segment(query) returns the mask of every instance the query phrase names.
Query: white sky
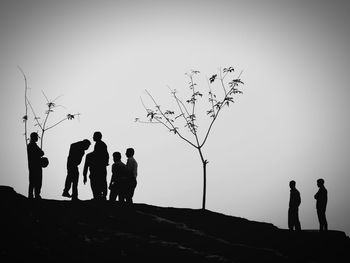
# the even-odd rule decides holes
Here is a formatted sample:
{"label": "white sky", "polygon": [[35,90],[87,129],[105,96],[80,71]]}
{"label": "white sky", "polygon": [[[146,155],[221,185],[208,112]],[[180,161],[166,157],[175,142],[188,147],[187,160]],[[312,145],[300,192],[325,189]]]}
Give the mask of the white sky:
{"label": "white sky", "polygon": [[[111,154],[115,151],[125,152],[126,147],[135,147],[135,157],[139,164],[139,181],[135,196],[135,202],[164,206],[201,208],[202,182],[201,164],[196,151],[160,126],[135,123],[134,118],[146,116],[139,97],[147,97],[143,89],[148,89],[164,107],[172,104],[167,84],[186,95],[187,81],[184,73],[192,69],[201,70],[198,80],[203,92],[207,92],[205,77],[217,73],[217,68],[230,66],[243,71],[244,93],[236,99],[236,103],[225,110],[218,120],[204,150],[208,163],[207,209],[253,220],[270,222],[286,229],[290,179],[295,179],[302,198],[300,217],[303,228],[318,228],[318,224],[313,196],[317,192],[316,179],[324,177],[329,194],[328,217],[329,228],[350,232],[349,216],[350,126],[349,113],[350,53],[349,4],[345,1],[113,1],[10,1],[0,1],[0,95],[1,143],[1,171],[0,184],[12,186],[18,192],[27,195],[28,176],[21,118],[24,114],[24,85],[17,64],[26,72],[30,86],[29,97],[39,116],[44,112],[45,100],[41,93],[42,89],[50,99],[63,95],[57,102],[67,108],[56,109],[52,121],[62,118],[67,113],[81,112],[80,120],[66,122],[47,133],[44,150],[51,163],[44,171],[42,194],[43,198],[60,199],[66,174],[66,160],[70,143],[86,138],[91,139],[94,130],[100,130]],[[89,185],[84,186],[80,177],[79,195],[80,199],[90,199],[92,195]]]}

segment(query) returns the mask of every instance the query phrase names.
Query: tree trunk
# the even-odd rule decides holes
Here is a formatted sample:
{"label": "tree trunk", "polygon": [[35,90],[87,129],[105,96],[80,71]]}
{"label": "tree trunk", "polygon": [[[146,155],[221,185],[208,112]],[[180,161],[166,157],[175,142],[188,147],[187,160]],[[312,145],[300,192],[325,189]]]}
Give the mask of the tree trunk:
{"label": "tree trunk", "polygon": [[206,202],[206,166],[208,162],[209,161],[205,160],[202,152],[201,147],[199,147],[197,148],[201,159],[203,170],[203,192],[202,205],[202,209],[205,210]]}
{"label": "tree trunk", "polygon": [[202,160],[203,168],[203,194],[202,205],[202,209],[205,210],[206,200],[206,168],[207,162],[205,159],[203,162]]}
{"label": "tree trunk", "polygon": [[43,142],[44,138],[45,130],[42,130],[40,141],[40,148],[42,151],[43,147]]}

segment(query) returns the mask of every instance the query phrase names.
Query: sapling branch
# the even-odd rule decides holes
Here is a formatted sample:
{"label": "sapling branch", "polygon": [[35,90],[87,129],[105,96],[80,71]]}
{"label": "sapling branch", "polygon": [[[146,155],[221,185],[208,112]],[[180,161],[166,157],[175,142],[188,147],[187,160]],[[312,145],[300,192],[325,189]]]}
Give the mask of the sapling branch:
{"label": "sapling branch", "polygon": [[67,114],[67,116],[56,123],[46,128],[45,127],[45,131],[49,130],[57,126],[63,122],[67,120],[71,120],[74,119],[75,116],[79,116],[82,114],[78,113],[76,114]]}
{"label": "sapling branch", "polygon": [[17,66],[21,73],[24,79],[24,97],[25,111],[25,115],[23,117],[24,127],[24,131],[25,143],[27,146],[28,142],[28,134],[27,130],[28,112],[28,108],[27,95],[28,87],[27,78],[24,72],[20,66]]}
{"label": "sapling branch", "polygon": [[42,125],[39,121],[40,117],[37,116],[35,112],[33,107],[28,98],[27,97],[27,102],[31,110],[34,117],[34,119],[37,124],[36,124],[41,130],[43,129]]}
{"label": "sapling branch", "polygon": [[[191,123],[190,125],[189,118],[190,114],[189,114],[187,109],[183,102],[177,97],[175,93],[173,93],[173,96],[176,102],[181,113],[179,116],[182,116],[184,119],[188,128],[189,128],[190,132],[195,135],[195,131],[191,128]],[[186,113],[186,116],[183,110],[184,109]]]}
{"label": "sapling branch", "polygon": [[166,116],[165,116],[163,112],[160,108],[160,107],[155,100],[151,94],[146,90],[146,92],[148,95],[152,100],[155,105],[156,108],[164,118],[165,118],[172,128],[170,128],[162,121],[158,119],[159,123],[160,122],[170,130],[168,131],[171,131],[178,135],[179,137],[188,143],[192,146],[196,148],[198,147],[186,138],[179,132],[177,127],[174,126],[172,122],[170,122]]}

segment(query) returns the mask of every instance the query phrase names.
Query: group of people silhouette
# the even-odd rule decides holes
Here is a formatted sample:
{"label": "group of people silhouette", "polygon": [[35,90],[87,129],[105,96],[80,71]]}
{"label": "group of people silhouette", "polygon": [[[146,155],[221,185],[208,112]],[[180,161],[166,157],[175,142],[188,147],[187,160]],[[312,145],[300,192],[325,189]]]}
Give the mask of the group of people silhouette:
{"label": "group of people silhouette", "polygon": [[[110,189],[109,200],[122,202],[133,203],[133,197],[137,182],[137,175],[138,163],[133,157],[135,152],[133,148],[128,148],[125,153],[127,158],[126,165],[121,160],[121,152],[113,152],[113,163],[111,169],[112,175],[108,188],[107,186],[107,167],[109,164],[109,155],[106,144],[102,140],[102,133],[97,131],[93,136],[93,140],[95,141],[94,150],[86,155],[83,171],[83,181],[86,185],[88,172],[94,200],[107,200],[107,190]],[[78,187],[79,171],[78,167],[82,160],[86,150],[90,147],[91,143],[88,138],[71,144],[67,161],[67,174],[63,191],[62,196],[74,200],[78,200]],[[29,174],[29,198],[41,199],[40,195],[42,183],[42,168],[48,165],[48,159],[44,157],[44,153],[36,143],[39,137],[37,133],[33,132],[30,136],[30,141],[27,147],[28,154]],[[300,193],[296,187],[296,182],[293,180],[289,182],[290,190],[290,195],[288,215],[288,228],[292,230],[301,231],[301,226],[299,216],[299,207],[301,203]],[[324,231],[328,230],[328,225],[326,217],[327,195],[327,189],[325,188],[323,179],[317,179],[317,185],[319,189],[315,195],[317,215],[319,221],[320,231]],[[68,193],[72,188],[72,194]]]}
{"label": "group of people silhouette", "polygon": [[[135,152],[133,148],[127,148],[126,153],[127,161],[125,165],[121,160],[121,152],[113,152],[113,163],[111,169],[112,175],[108,188],[107,185],[107,167],[109,164],[109,155],[106,144],[102,140],[102,136],[101,132],[97,131],[93,134],[93,140],[95,141],[94,150],[86,155],[83,171],[83,181],[85,185],[89,174],[90,184],[94,200],[106,200],[108,189],[110,189],[109,200],[124,202],[129,204],[133,203],[133,197],[137,182],[137,174],[138,164],[134,157]],[[87,139],[73,143],[70,146],[67,162],[67,174],[62,195],[64,197],[70,198],[74,201],[78,201],[78,191],[79,171],[78,167],[81,163],[86,151],[90,148],[91,142]],[[30,141],[27,145],[29,169],[29,191],[28,198],[42,199],[40,195],[42,183],[42,168],[47,166],[47,158],[43,157],[44,153],[37,144],[39,136],[35,131],[30,136]]]}
{"label": "group of people silhouette", "polygon": [[[289,182],[290,190],[290,195],[288,215],[288,226],[289,230],[293,231],[293,230],[297,231],[301,231],[301,226],[299,218],[299,207],[301,203],[301,199],[300,194],[296,187],[296,182],[293,180]],[[328,225],[326,217],[326,210],[328,197],[327,190],[324,185],[324,179],[317,179],[317,185],[319,189],[314,196],[316,200],[316,206],[317,214],[319,222],[319,231],[328,231]]]}

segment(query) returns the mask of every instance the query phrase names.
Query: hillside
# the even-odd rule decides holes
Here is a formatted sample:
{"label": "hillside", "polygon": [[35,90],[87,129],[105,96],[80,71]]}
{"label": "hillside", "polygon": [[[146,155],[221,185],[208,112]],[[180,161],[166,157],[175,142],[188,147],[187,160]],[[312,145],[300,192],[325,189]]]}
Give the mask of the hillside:
{"label": "hillside", "polygon": [[294,233],[278,228],[271,224],[251,221],[245,219],[203,210],[158,207],[144,204],[135,204],[131,207],[120,206],[118,203],[86,201],[77,202],[50,200],[33,201],[15,192],[11,187],[0,186],[1,209],[0,262],[8,262],[17,260],[24,261],[71,262],[135,262],[140,260],[150,262],[179,262],[183,260],[195,262],[335,262],[346,257],[350,246],[349,238],[341,231],[329,231],[325,234],[314,231],[302,231],[302,233]]}

